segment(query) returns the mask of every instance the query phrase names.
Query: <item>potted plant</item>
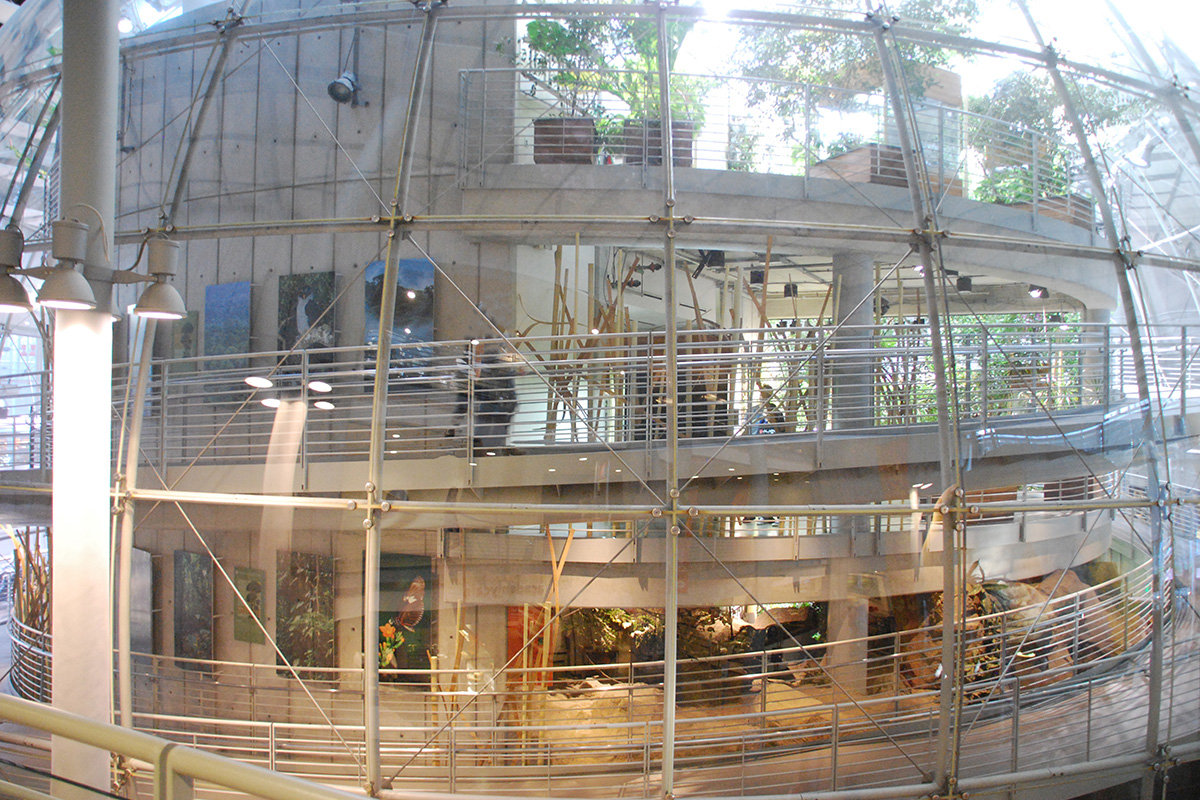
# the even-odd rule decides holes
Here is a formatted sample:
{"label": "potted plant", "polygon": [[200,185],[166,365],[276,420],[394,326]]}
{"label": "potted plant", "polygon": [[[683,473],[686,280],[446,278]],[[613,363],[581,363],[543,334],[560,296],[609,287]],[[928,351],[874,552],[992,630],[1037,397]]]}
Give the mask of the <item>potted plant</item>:
{"label": "potted plant", "polygon": [[[592,163],[597,143],[606,142],[611,149],[610,154],[623,158],[626,164],[661,163],[662,146],[658,68],[657,21],[648,18],[586,17],[559,21],[538,19],[528,23],[519,60],[536,91],[539,83],[546,88],[559,112],[535,119],[535,163]],[[672,105],[675,163],[685,167],[692,163],[692,140],[703,119],[702,97],[707,83],[695,78],[677,78],[673,84]],[[672,68],[681,43],[694,23],[690,21],[668,22],[667,66]],[[585,154],[582,150],[590,135],[593,148]]]}
{"label": "potted plant", "polygon": [[596,116],[604,111],[598,102],[598,90],[590,74],[595,57],[594,42],[604,37],[605,20],[582,18],[563,21],[536,19],[528,23],[518,59],[525,77],[530,83],[530,95],[540,92],[549,99],[547,113],[534,119],[534,162],[540,164],[591,164],[595,162],[598,145]]}

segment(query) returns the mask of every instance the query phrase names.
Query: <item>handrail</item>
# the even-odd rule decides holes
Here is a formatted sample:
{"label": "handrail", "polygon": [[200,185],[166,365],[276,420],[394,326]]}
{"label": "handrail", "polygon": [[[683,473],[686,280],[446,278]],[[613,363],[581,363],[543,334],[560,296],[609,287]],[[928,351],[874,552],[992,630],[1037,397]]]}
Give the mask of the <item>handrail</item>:
{"label": "handrail", "polygon": [[[53,735],[134,758],[155,765],[157,770],[153,796],[158,800],[184,800],[192,796],[191,781],[200,780],[254,796],[294,798],[298,800],[361,800],[361,796],[172,742],[138,731],[72,714],[52,707],[0,694],[0,718],[45,731]],[[178,778],[185,779],[182,787]]]}
{"label": "handrail", "polygon": [[[663,436],[662,333],[514,338],[515,353],[499,342],[440,341],[395,348],[389,392],[387,459],[465,455],[469,461],[505,448],[617,446],[648,443]],[[770,431],[821,434],[831,428],[829,396],[842,370],[871,373],[873,388],[859,397],[839,399],[839,433],[934,424],[931,412],[922,406],[920,382],[928,379],[929,346],[920,327],[882,325],[862,329],[875,345],[835,351],[821,346],[830,328],[692,330],[680,334],[680,440],[700,444]],[[1127,360],[1118,337],[1105,336],[1106,326],[1081,325],[1066,333],[1053,326],[997,326],[988,327],[958,326],[954,332],[960,357],[961,415],[985,421],[989,430],[1008,418],[1042,414],[1048,405],[1060,414],[1110,405],[1112,391]],[[143,448],[169,466],[200,458],[202,464],[256,463],[264,460],[273,412],[260,406],[242,378],[270,370],[288,354],[274,352],[161,361],[148,406],[158,425],[148,425]],[[291,388],[299,400],[331,400],[334,409],[310,410],[303,429],[305,465],[366,457],[364,382],[374,375],[367,348],[353,346],[299,353],[300,363],[275,370],[276,384]],[[1161,361],[1161,382],[1200,387],[1185,362]],[[335,391],[317,398],[301,385],[301,376],[329,383]],[[483,396],[500,392],[507,411],[484,407]],[[764,402],[769,402],[783,421],[764,426]],[[898,383],[889,375],[900,366],[918,381]],[[506,350],[506,362],[485,361]],[[768,399],[756,383],[773,387]],[[117,367],[115,381],[120,382],[126,367]]]}

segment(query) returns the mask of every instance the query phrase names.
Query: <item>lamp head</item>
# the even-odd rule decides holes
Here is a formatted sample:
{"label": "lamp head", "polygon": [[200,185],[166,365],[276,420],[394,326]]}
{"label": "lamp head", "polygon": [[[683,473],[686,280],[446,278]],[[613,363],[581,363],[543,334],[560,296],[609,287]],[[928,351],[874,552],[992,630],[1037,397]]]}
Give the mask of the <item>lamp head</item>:
{"label": "lamp head", "polygon": [[17,278],[3,271],[0,275],[0,313],[11,313],[32,312],[32,307],[28,295],[23,286]]}
{"label": "lamp head", "polygon": [[55,268],[45,280],[38,294],[38,303],[46,307],[63,310],[89,310],[97,308],[97,303],[93,292],[85,277],[71,266],[63,264]]}
{"label": "lamp head", "polygon": [[188,311],[177,289],[166,283],[164,278],[160,277],[149,285],[143,292],[134,310],[134,314],[147,319],[170,320],[184,319]]}

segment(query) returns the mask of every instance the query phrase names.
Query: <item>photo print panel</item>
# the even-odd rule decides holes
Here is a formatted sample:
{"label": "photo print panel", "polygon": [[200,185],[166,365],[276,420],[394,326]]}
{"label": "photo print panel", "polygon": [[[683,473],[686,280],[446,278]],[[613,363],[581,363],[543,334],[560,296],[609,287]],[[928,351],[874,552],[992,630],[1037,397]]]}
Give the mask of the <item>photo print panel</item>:
{"label": "photo print panel", "polygon": [[[207,555],[179,550],[174,552],[174,649],[176,658],[211,661],[213,654],[213,570],[211,558]],[[180,660],[176,664],[182,668],[203,671],[211,671],[211,665]]]}
{"label": "photo print panel", "polygon": [[[250,338],[251,284],[247,281],[206,286],[205,294],[204,333],[204,354],[209,357],[230,354],[248,353],[250,349]],[[244,369],[247,365],[247,358],[231,359],[212,359],[206,362],[206,369]]]}
{"label": "photo print panel", "polygon": [[[404,554],[382,553],[380,563],[380,612],[377,624],[380,629],[380,670],[429,670],[432,645],[432,629],[431,618],[434,582],[431,558]],[[381,673],[381,680],[411,683],[427,683],[429,673],[413,674],[398,673]]]}
{"label": "photo print panel", "polygon": [[[277,568],[276,642],[284,658],[294,667],[335,667],[334,578],[334,562],[331,557],[291,551],[277,551]],[[314,673],[305,671],[300,676],[321,679],[333,679],[333,674]],[[281,657],[277,663],[285,665]]]}
{"label": "photo print panel", "polygon": [[246,602],[234,597],[234,640],[255,644],[264,644],[265,638],[262,629],[254,619],[263,620],[263,596],[266,577],[264,570],[245,567],[234,567],[234,583],[238,593]]}
{"label": "photo print panel", "polygon": [[[331,353],[311,353],[334,347],[336,338],[333,309],[335,279],[333,270],[284,276],[279,278],[278,299],[278,350],[310,350],[310,359],[324,364],[333,359]],[[290,361],[299,364],[299,357],[294,354]]]}
{"label": "photo print panel", "polygon": [[[434,332],[434,264],[427,259],[399,259],[392,344],[405,344],[432,341]],[[379,335],[379,322],[385,265],[383,261],[376,261],[369,264],[365,271],[365,318],[364,343],[370,345],[378,344]]]}

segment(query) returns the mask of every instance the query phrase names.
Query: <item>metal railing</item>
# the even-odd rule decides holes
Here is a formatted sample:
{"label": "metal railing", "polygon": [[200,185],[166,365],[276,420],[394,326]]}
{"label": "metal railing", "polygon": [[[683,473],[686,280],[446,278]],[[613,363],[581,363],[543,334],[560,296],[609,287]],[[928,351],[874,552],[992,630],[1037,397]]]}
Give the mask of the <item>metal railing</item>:
{"label": "metal railing", "polygon": [[[927,753],[936,729],[936,665],[940,659],[939,626],[806,647],[789,646],[719,657],[683,658],[679,662],[677,750],[680,770],[723,771],[724,779],[761,790],[786,787],[804,763],[821,766],[825,790],[917,779],[910,765],[898,764],[895,739],[913,753]],[[536,786],[553,793],[584,779],[604,797],[651,780],[661,752],[661,660],[564,667],[510,668],[500,675],[486,669],[385,671],[380,700],[383,717],[385,774],[403,768],[396,785],[416,789],[438,785],[462,792],[525,792]],[[965,719],[987,730],[987,738],[966,736],[974,776],[1026,768],[1038,763],[1038,730],[1052,720],[1047,704],[1070,704],[1075,732],[1073,743],[1089,759],[1117,752],[1124,741],[1097,689],[1110,693],[1126,676],[1127,660],[1149,632],[1148,576],[1143,569],[1045,603],[971,617],[963,630]],[[323,781],[355,782],[359,771],[350,753],[361,746],[361,688],[358,670],[327,670],[308,686],[327,715],[337,720],[344,744],[332,735],[295,684],[272,665],[194,662],[148,655],[135,698],[137,724],[177,741]],[[859,671],[867,692],[852,702],[841,689]],[[833,654],[858,646],[868,654],[864,662],[838,661]],[[1177,676],[1195,668],[1194,659],[1182,659]]]}
{"label": "metal railing", "polygon": [[[526,337],[515,340],[515,351],[496,343],[440,342],[396,348],[390,371],[385,454],[387,458],[464,456],[471,460],[514,448],[630,446],[648,447],[665,438],[666,366],[662,334],[633,333],[579,337]],[[838,331],[838,337],[854,336],[858,346],[851,349],[827,327],[682,332],[678,351],[680,439],[697,443],[748,435],[861,431],[935,423],[931,351],[925,330],[913,325]],[[375,362],[363,348],[342,348],[293,354],[262,353],[243,357],[232,367],[228,357],[157,362],[143,424],[143,449],[162,464],[263,462],[277,412],[258,401],[267,395],[302,404],[301,464],[365,458],[369,450],[370,392]],[[959,418],[986,427],[1016,416],[1105,406],[1115,399],[1108,387],[1129,356],[1113,349],[1106,326],[1084,326],[1064,331],[1053,325],[955,329]],[[1161,382],[1196,384],[1196,373],[1188,363],[1162,365]],[[277,385],[269,392],[254,392],[242,380],[249,375],[269,373]],[[114,396],[123,400],[126,368],[116,370]],[[319,396],[308,388],[317,379],[334,389]]]}
{"label": "metal railing", "polygon": [[[497,343],[441,342],[395,347],[389,384],[387,459],[457,455],[471,459],[510,448],[638,446],[648,449],[665,437],[665,351],[661,334],[631,333],[580,337],[523,337],[508,353]],[[684,442],[714,442],[725,437],[781,433],[851,432],[935,423],[929,334],[922,326],[884,326],[838,331],[867,345],[835,348],[830,326],[682,332],[679,348],[679,435]],[[301,463],[365,459],[369,449],[373,354],[361,347],[156,361],[146,405],[141,449],[160,465],[262,463],[277,413],[258,402],[267,396],[306,403],[300,425]],[[959,422],[989,430],[1006,419],[1090,408],[1114,409],[1137,392],[1127,334],[1115,325],[954,327]],[[1155,326],[1148,329],[1155,356],[1152,378],[1165,403],[1185,413],[1189,408],[1189,392],[1200,389],[1200,337],[1186,327]],[[32,373],[7,379],[46,392],[45,399],[30,397],[28,430],[0,430],[0,445],[14,466],[48,468],[50,428],[41,405],[48,402],[49,373]],[[113,403],[118,427],[125,402],[128,364],[114,369]],[[276,388],[257,393],[244,383],[246,376],[272,374]],[[334,387],[330,394],[317,394],[308,387],[316,379]]]}
{"label": "metal railing", "polygon": [[[722,771],[723,779],[761,791],[785,788],[806,762],[825,777],[812,790],[887,784],[918,777],[896,751],[928,754],[936,726],[940,623],[851,641],[793,644],[723,656],[679,659],[677,746],[681,771]],[[515,668],[496,674],[496,665],[482,664],[460,669],[384,670],[380,697],[386,774],[401,770],[397,786],[469,792],[525,792],[536,786],[554,793],[585,779],[604,797],[651,780],[660,755],[663,661]],[[1071,741],[1057,742],[1089,760],[1117,754],[1129,746],[1128,720],[1140,713],[1134,701],[1114,715],[1113,698],[1129,696],[1132,661],[1150,629],[1149,571],[1143,567],[1098,585],[1004,611],[971,615],[962,629],[964,762],[975,777],[1043,764],[1039,742],[1061,736],[1052,726],[1070,710]],[[135,682],[135,724],[173,741],[319,781],[354,783],[361,777],[354,755],[362,748],[361,669],[301,669],[307,692],[277,666],[138,655]],[[1176,703],[1195,703],[1196,655],[1183,647],[1169,667],[1176,683]],[[1175,734],[1194,732],[1197,717],[1176,713]],[[1030,596],[1022,583],[1006,589],[1011,597]],[[336,735],[323,720],[322,714],[338,722]],[[858,684],[853,701],[842,689]]]}
{"label": "metal railing", "polygon": [[[676,95],[672,127],[675,166],[907,186],[895,121],[885,96],[843,88],[751,78],[673,73]],[[556,164],[636,167],[643,175],[663,162],[659,122],[613,93],[653,98],[648,108],[659,108],[657,75],[628,71],[579,69],[567,73],[525,67],[460,71],[460,179],[464,184],[487,187],[490,167],[518,164]],[[1074,146],[1019,125],[933,102],[916,102],[914,120],[935,202],[948,195],[1010,205],[1091,229],[1095,214],[1091,199],[1070,191],[1071,167],[1079,161]],[[773,106],[771,96],[788,99]]]}

